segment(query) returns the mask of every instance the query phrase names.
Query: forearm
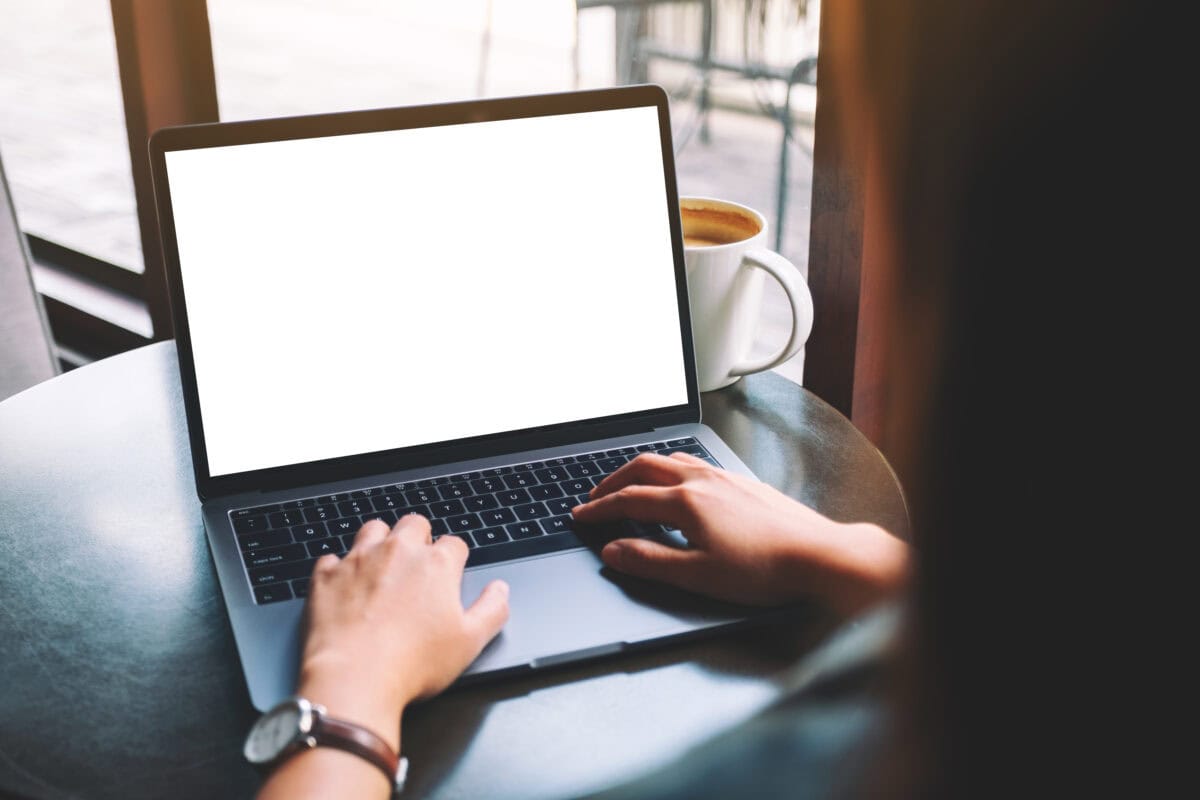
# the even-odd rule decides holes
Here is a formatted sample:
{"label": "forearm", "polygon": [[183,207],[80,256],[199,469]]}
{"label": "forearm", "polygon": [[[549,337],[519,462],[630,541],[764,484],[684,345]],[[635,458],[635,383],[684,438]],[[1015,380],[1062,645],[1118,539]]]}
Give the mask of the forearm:
{"label": "forearm", "polygon": [[828,530],[829,541],[819,542],[811,535],[798,541],[777,563],[777,568],[785,573],[780,579],[804,596],[815,597],[840,617],[847,618],[859,613],[894,594],[906,581],[909,559],[909,548],[905,542],[876,525],[868,523],[836,524]]}

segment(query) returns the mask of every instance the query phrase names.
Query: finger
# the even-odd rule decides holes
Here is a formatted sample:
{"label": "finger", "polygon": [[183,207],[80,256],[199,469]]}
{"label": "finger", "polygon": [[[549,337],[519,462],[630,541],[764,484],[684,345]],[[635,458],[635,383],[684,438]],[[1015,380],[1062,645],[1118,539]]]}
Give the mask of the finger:
{"label": "finger", "polygon": [[496,580],[488,584],[474,602],[464,613],[464,623],[473,645],[476,654],[499,633],[509,616],[509,587],[504,581]]}
{"label": "finger", "polygon": [[689,465],[696,466],[702,466],[711,469],[712,465],[700,458],[688,453],[682,452],[675,452],[668,457],[677,460]]}
{"label": "finger", "polygon": [[656,580],[689,590],[702,593],[706,592],[706,571],[709,555],[701,551],[680,549],[649,540],[639,539],[621,539],[608,543],[601,552],[601,559],[608,565],[622,572],[639,577]]}
{"label": "finger", "polygon": [[379,519],[372,519],[365,523],[358,531],[354,540],[352,549],[356,549],[365,548],[379,543],[386,537],[390,529],[388,525]]}
{"label": "finger", "polygon": [[338,556],[333,554],[326,554],[318,559],[315,563],[313,569],[313,574],[323,574],[328,573],[340,563]]}
{"label": "finger", "polygon": [[440,536],[433,546],[448,551],[452,551],[451,557],[456,565],[460,567],[466,562],[469,554],[469,549],[464,539],[458,535],[449,534]]}
{"label": "finger", "polygon": [[391,534],[401,540],[409,543],[429,545],[432,541],[432,530],[430,521],[417,513],[403,515],[391,529]]}
{"label": "finger", "polygon": [[667,523],[679,528],[687,526],[691,521],[690,514],[681,499],[680,491],[675,487],[664,487],[641,485],[630,485],[620,490],[576,507],[572,511],[574,518],[583,523],[598,523],[622,519],[631,519],[636,521]]}
{"label": "finger", "polygon": [[653,453],[643,453],[605,478],[591,491],[590,496],[593,500],[603,497],[633,484],[642,484],[664,486],[675,485],[682,481],[684,476],[680,463],[670,458]]}

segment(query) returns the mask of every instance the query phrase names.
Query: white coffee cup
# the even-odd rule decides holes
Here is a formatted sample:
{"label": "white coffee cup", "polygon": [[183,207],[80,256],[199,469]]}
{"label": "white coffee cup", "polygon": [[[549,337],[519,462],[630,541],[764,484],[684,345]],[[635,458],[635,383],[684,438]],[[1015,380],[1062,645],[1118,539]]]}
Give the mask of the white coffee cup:
{"label": "white coffee cup", "polygon": [[[766,248],[767,223],[763,215],[751,208],[727,201],[702,197],[684,197],[679,200],[685,248],[685,258],[699,389],[704,392],[728,386],[744,375],[769,370],[790,359],[802,349],[810,333],[813,320],[813,305],[810,291],[800,270],[783,256]],[[780,284],[789,299],[792,311],[791,333],[781,350],[766,358],[749,358],[761,316],[764,273],[771,275]]]}

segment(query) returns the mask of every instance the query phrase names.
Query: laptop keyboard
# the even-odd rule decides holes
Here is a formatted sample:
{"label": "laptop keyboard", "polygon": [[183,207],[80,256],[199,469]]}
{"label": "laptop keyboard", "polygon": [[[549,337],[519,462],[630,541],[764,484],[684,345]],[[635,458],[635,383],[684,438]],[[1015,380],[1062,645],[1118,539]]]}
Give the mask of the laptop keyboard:
{"label": "laptop keyboard", "polygon": [[[309,578],[316,559],[326,554],[345,555],[362,523],[374,518],[393,525],[402,515],[414,513],[430,518],[434,537],[457,535],[469,546],[468,567],[580,547],[584,543],[575,535],[570,509],[586,501],[588,493],[600,480],[642,452],[688,452],[716,466],[720,466],[696,439],[689,437],[450,475],[229,511],[257,603],[262,604],[307,597]],[[606,528],[613,536],[650,536],[665,533],[665,526],[626,521]]]}

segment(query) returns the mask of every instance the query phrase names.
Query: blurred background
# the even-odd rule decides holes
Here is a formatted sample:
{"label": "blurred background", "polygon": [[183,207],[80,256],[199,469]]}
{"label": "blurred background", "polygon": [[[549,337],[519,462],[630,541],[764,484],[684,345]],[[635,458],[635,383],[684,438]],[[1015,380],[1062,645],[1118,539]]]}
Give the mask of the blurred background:
{"label": "blurred background", "polygon": [[[615,0],[457,0],[449,4],[403,0],[207,0],[212,66],[221,121],[590,88],[651,81],[670,92],[680,194],[717,196],[753,206],[768,217],[772,244],[807,273],[812,184],[812,146],[819,3],[815,0]],[[21,227],[30,236],[36,286],[44,298],[64,368],[162,337],[136,277],[146,268],[138,212],[114,16],[122,0],[0,0],[0,149]],[[768,281],[757,352],[774,351],[787,336],[790,313],[779,287]],[[799,383],[803,354],[776,370]]]}

